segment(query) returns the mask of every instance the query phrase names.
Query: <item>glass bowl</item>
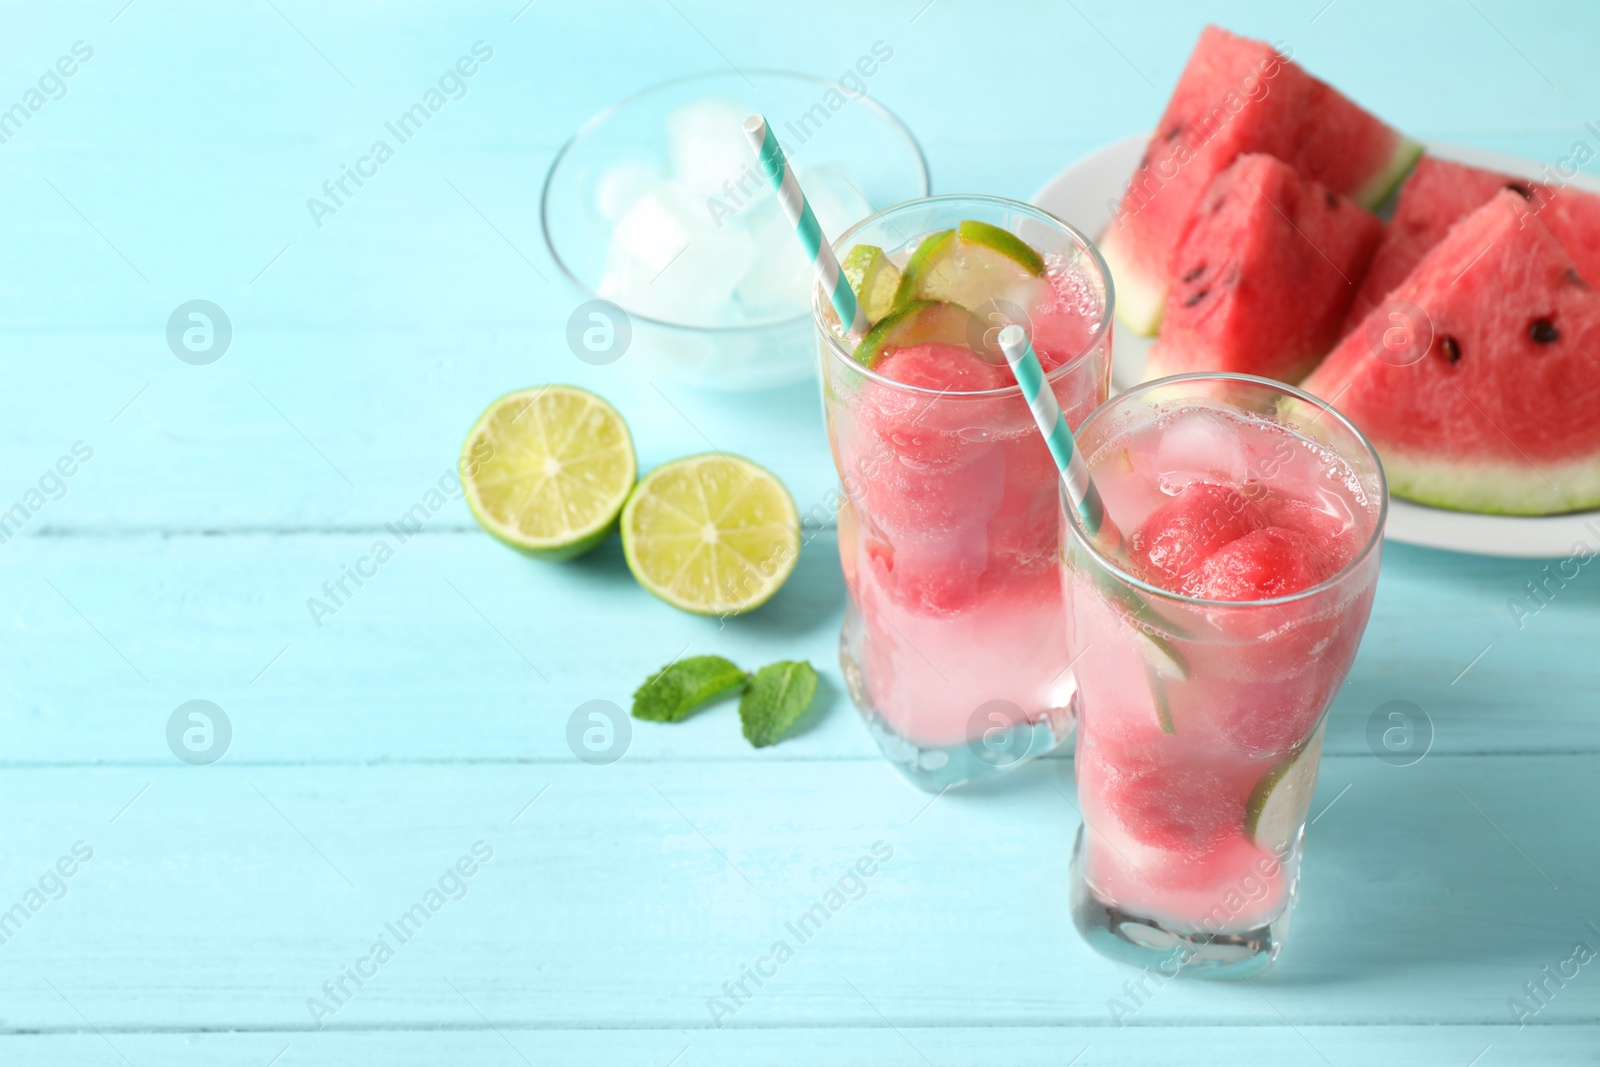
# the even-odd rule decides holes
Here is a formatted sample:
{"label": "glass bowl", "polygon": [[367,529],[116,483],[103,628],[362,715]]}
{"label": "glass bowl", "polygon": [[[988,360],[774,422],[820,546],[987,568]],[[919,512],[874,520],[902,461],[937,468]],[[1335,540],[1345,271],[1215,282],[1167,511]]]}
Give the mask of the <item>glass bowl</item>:
{"label": "glass bowl", "polygon": [[738,126],[746,116],[764,113],[795,168],[830,239],[869,214],[928,193],[929,175],[921,148],[900,120],[869,96],[876,61],[866,56],[838,81],[775,70],[715,73],[672,79],[626,98],[587,121],[555,156],[541,194],[541,219],[549,253],[583,301],[608,301],[626,315],[620,324],[602,303],[593,317],[611,347],[589,362],[625,358],[653,376],[711,390],[742,391],[788,385],[815,373],[809,263]]}

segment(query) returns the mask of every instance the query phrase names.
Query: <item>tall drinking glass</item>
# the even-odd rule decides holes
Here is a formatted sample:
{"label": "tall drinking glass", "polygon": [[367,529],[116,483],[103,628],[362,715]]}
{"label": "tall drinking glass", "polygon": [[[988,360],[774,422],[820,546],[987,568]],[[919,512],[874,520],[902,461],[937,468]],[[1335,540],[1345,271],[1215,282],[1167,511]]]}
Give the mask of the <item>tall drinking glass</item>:
{"label": "tall drinking glass", "polygon": [[1100,952],[1173,975],[1248,976],[1267,968],[1282,947],[1296,891],[1304,826],[1317,777],[1325,714],[1350,667],[1370,613],[1378,573],[1386,496],[1382,468],[1367,439],[1331,406],[1289,387],[1250,376],[1218,374],[1160,379],[1119,395],[1089,415],[1076,437],[1109,513],[1123,531],[1124,547],[1113,553],[1086,533],[1073,507],[1064,507],[1063,577],[1068,607],[1066,655],[1079,661],[1076,769],[1082,824],[1074,853],[1072,911],[1079,932]]}
{"label": "tall drinking glass", "polygon": [[[849,596],[840,661],[853,699],[882,752],[915,784],[930,791],[997,774],[1057,747],[1071,735],[1072,672],[1068,667],[1058,565],[1057,471],[993,336],[1010,321],[1027,324],[1063,412],[1073,426],[1105,399],[1109,386],[1112,298],[1109,275],[1099,254],[1082,234],[1045,212],[1021,203],[986,196],[943,196],[907,202],[868,218],[836,240],[841,261],[857,246],[875,246],[899,269],[926,238],[954,230],[988,245],[953,263],[971,318],[942,304],[922,327],[911,321],[865,366],[820,289],[814,295],[827,430],[843,489],[838,505],[839,549]],[[1007,284],[1007,240],[995,227],[1037,251],[1042,271],[1024,284]],[[980,301],[992,282],[1000,296]]]}

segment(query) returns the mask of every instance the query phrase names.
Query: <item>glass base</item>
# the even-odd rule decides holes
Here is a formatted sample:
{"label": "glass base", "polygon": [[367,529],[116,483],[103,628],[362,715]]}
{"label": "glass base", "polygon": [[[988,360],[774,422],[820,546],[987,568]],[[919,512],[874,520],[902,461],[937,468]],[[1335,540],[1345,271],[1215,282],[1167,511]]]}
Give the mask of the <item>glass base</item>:
{"label": "glass base", "polygon": [[1152,919],[1132,914],[1097,897],[1083,875],[1084,829],[1080,826],[1073,855],[1071,908],[1074,924],[1087,943],[1101,954],[1121,962],[1157,971],[1163,978],[1184,977],[1230,979],[1250,978],[1265,971],[1275,960],[1287,936],[1294,898],[1292,892],[1282,913],[1270,923],[1245,932],[1217,934],[1173,931]]}
{"label": "glass base", "polygon": [[990,730],[982,737],[949,747],[934,747],[918,744],[899,734],[873,709],[866,695],[859,667],[850,653],[849,627],[840,636],[840,668],[853,701],[870,734],[888,760],[919,789],[936,794],[951,787],[1001,777],[1015,767],[1049,753],[1070,742],[1073,735],[1074,716],[1071,707],[1053,708],[1037,721],[1018,723],[1003,731]]}

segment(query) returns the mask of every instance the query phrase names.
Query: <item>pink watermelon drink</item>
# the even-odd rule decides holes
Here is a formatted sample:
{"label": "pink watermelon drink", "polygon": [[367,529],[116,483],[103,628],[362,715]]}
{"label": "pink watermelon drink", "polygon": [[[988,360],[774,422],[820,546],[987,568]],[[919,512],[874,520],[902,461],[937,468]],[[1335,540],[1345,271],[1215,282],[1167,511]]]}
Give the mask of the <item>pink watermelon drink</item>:
{"label": "pink watermelon drink", "polygon": [[1191,375],[1148,384],[1111,400],[1086,420],[1078,440],[1106,508],[1125,535],[1120,548],[1092,545],[1074,511],[1063,532],[1069,656],[1077,658],[1079,714],[1076,770],[1083,823],[1075,855],[1074,919],[1084,937],[1107,955],[1215,976],[1251,975],[1266,967],[1280,950],[1297,881],[1302,831],[1317,775],[1325,713],[1350,667],[1370,611],[1378,570],[1385,495],[1381,467],[1359,432],[1332,409],[1290,388],[1243,375]]}
{"label": "pink watermelon drink", "polygon": [[850,597],[840,648],[843,671],[865,722],[887,756],[918,785],[931,790],[996,773],[1054,748],[1070,736],[1073,678],[1067,664],[1064,611],[1056,574],[1059,535],[1054,464],[994,338],[1001,325],[1020,320],[1030,327],[1056,397],[1074,425],[1106,397],[1109,383],[1110,299],[1103,265],[1085,237],[1045,213],[1018,203],[987,197],[938,197],[904,204],[863,222],[838,240],[843,266],[873,327],[858,342],[844,336],[821,290],[816,297],[829,440],[844,490],[838,521],[841,562]]}

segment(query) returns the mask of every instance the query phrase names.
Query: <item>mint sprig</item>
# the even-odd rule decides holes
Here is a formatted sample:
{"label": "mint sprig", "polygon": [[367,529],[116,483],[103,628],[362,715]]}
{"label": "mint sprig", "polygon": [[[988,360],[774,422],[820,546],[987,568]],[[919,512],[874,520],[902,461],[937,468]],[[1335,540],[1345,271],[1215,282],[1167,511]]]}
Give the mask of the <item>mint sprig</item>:
{"label": "mint sprig", "polygon": [[678,660],[652,675],[633,695],[632,715],[637,719],[662,722],[679,722],[696,709],[717,697],[744,687],[749,678],[742,670],[724,657],[705,655]]}
{"label": "mint sprig", "polygon": [[741,694],[739,709],[743,734],[756,747],[767,747],[779,741],[811,704],[818,686],[818,674],[807,661],[782,661],[767,665],[750,676],[724,657],[708,655],[681,659],[656,672],[634,693],[632,714],[635,719],[663,722],[680,722],[702,705],[736,690]]}
{"label": "mint sprig", "polygon": [[755,747],[765,747],[777,742],[809,706],[816,692],[818,675],[808,662],[781,661],[762,668],[753,676],[740,701],[739,709],[743,734]]}

